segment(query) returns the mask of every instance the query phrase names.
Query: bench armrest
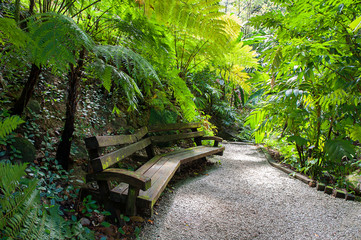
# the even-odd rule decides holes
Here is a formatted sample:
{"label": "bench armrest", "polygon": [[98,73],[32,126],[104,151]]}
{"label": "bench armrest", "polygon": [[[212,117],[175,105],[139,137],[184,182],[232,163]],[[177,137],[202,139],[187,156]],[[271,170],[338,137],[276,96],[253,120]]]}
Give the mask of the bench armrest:
{"label": "bench armrest", "polygon": [[219,142],[221,142],[224,140],[220,137],[214,136],[203,136],[202,138],[201,136],[201,140],[212,140],[216,141],[214,143],[214,147],[217,147]]}
{"label": "bench armrest", "polygon": [[110,168],[105,170],[101,172],[86,175],[86,180],[87,182],[91,181],[95,181],[104,180],[102,181],[116,180],[129,184],[129,185],[134,187],[145,191],[151,187],[151,179],[138,173],[131,171],[123,169]]}

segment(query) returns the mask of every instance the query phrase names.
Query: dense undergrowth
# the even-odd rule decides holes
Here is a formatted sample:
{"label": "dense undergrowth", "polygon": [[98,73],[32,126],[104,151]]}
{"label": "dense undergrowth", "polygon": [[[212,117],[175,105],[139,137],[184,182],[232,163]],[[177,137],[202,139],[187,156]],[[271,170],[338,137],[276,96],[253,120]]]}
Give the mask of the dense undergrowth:
{"label": "dense undergrowth", "polygon": [[263,67],[263,72],[253,79],[255,89],[261,94],[257,105],[245,122],[254,129],[256,143],[265,142],[267,146],[275,148],[283,155],[283,161],[297,170],[325,183],[350,190],[360,191],[360,170],[361,166],[360,129],[361,124],[360,119],[361,102],[360,81],[361,76],[360,53],[361,41],[360,28],[361,12],[360,3],[356,1],[294,1],[290,4],[284,1],[273,1],[279,5],[280,9],[251,19],[251,25],[258,29],[248,42],[258,49]]}

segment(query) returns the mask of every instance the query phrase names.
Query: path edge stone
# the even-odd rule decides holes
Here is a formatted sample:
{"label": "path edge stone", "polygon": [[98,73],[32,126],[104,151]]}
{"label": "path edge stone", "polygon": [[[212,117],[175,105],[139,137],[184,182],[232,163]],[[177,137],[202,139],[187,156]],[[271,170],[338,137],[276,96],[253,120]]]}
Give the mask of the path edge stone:
{"label": "path edge stone", "polygon": [[288,175],[293,177],[307,184],[311,187],[315,187],[316,185],[316,181],[303,175],[292,170],[288,168],[284,167],[273,159],[265,148],[261,146],[259,146],[259,147],[264,154],[266,158],[268,163],[272,166],[288,174]]}
{"label": "path edge stone", "polygon": [[[317,190],[319,190],[320,192],[319,185],[323,185],[324,184],[317,182],[319,181],[314,180],[303,175],[283,166],[275,161],[264,147],[260,146],[258,146],[264,154],[266,158],[268,163],[272,166],[288,174],[288,175],[293,177],[307,184],[311,187],[316,187],[317,185]],[[333,187],[324,185],[324,192],[331,195],[331,194],[335,197],[343,198],[346,200],[352,201],[356,200],[354,195],[347,192],[342,191],[344,195],[341,196],[337,196],[336,191],[342,192],[341,191],[333,188]],[[332,190],[328,190],[329,187]]]}

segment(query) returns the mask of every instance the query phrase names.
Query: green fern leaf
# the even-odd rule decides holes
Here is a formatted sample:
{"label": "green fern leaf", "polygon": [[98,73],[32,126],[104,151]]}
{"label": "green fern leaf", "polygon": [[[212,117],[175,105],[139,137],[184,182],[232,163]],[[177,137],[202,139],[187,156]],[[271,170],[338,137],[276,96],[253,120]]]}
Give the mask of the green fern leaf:
{"label": "green fern leaf", "polygon": [[28,45],[28,49],[32,49],[30,53],[33,60],[36,64],[43,65],[52,64],[53,68],[65,71],[70,63],[75,64],[77,56],[73,53],[79,52],[77,50],[84,48],[89,51],[93,49],[94,43],[90,37],[75,23],[73,19],[64,15],[53,13],[48,13],[44,14],[38,14],[28,19],[29,36],[33,41]]}
{"label": "green fern leaf", "polygon": [[18,27],[14,19],[6,18],[0,18],[0,44],[4,44],[6,42],[13,44],[16,47],[21,48],[25,48],[27,42],[30,41],[29,37]]}
{"label": "green fern leaf", "polygon": [[9,134],[17,128],[20,124],[24,123],[24,122],[19,116],[15,115],[10,117],[9,117],[4,120],[1,122],[0,123],[0,138],[2,138]]}
{"label": "green fern leaf", "polygon": [[361,126],[359,125],[355,125],[348,127],[348,129],[347,129],[349,133],[350,137],[352,140],[361,142]]}

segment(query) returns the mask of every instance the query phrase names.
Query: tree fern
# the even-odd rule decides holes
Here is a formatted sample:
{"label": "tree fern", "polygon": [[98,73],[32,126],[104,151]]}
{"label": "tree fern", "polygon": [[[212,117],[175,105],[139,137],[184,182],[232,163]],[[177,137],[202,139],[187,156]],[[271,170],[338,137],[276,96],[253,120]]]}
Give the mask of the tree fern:
{"label": "tree fern", "polygon": [[132,108],[136,108],[137,102],[137,96],[142,97],[142,93],[138,86],[137,82],[145,81],[150,81],[148,84],[155,82],[160,86],[161,84],[157,74],[152,65],[143,57],[131,50],[122,46],[98,46],[94,48],[94,52],[97,58],[91,66],[94,70],[94,71],[103,82],[103,86],[110,92],[112,81],[118,89],[123,90],[127,97],[129,104]]}
{"label": "tree fern", "polygon": [[32,40],[29,46],[31,57],[36,64],[41,65],[46,65],[50,64],[54,69],[59,69],[64,71],[68,66],[69,63],[76,64],[77,57],[74,53],[83,47],[87,50],[92,50],[94,46],[92,39],[76,24],[72,18],[62,15],[54,13],[37,14],[30,18],[28,23],[29,35]]}

